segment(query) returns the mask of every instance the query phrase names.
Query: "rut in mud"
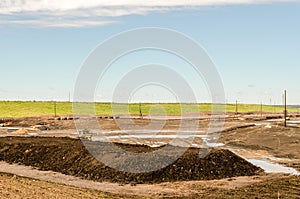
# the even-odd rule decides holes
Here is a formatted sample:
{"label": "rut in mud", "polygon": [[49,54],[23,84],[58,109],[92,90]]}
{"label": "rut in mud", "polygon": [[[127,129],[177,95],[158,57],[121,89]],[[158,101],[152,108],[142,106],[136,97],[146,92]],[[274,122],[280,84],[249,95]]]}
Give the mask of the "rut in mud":
{"label": "rut in mud", "polygon": [[[240,176],[251,176],[263,171],[255,166],[231,152],[227,150],[213,150],[204,158],[199,158],[199,149],[191,148],[186,151],[181,157],[172,164],[159,170],[147,173],[128,173],[115,170],[97,161],[86,149],[79,139],[64,138],[36,137],[4,137],[0,139],[0,161],[5,161],[9,163],[17,163],[35,167],[41,170],[50,170],[91,180],[103,182],[102,181],[122,183],[153,183],[196,180],[206,180],[217,179]],[[139,153],[144,153],[156,150],[147,146],[123,144],[118,144],[118,146],[128,151]],[[100,143],[105,146],[106,143]]]}

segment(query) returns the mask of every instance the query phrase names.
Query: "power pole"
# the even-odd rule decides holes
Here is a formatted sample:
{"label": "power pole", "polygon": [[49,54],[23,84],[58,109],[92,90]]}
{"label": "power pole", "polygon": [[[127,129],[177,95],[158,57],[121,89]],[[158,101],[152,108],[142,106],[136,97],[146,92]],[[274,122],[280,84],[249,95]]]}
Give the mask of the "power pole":
{"label": "power pole", "polygon": [[139,103],[139,108],[140,118],[143,119],[142,111],[141,107],[141,103]]}
{"label": "power pole", "polygon": [[261,101],[260,111],[261,113],[261,119],[263,114],[263,112],[262,114],[263,110],[263,105]]}
{"label": "power pole", "polygon": [[238,113],[238,101],[236,99],[236,109],[235,113],[236,111],[236,117]]}
{"label": "power pole", "polygon": [[285,89],[284,94],[284,126],[287,127],[287,93]]}
{"label": "power pole", "polygon": [[56,101],[54,101],[54,116],[56,117],[57,116],[56,107]]}

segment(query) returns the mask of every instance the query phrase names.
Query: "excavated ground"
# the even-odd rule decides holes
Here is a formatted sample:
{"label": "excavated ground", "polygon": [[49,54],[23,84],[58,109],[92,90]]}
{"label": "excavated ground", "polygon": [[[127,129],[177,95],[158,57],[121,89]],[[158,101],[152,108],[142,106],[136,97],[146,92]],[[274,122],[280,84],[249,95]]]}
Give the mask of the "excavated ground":
{"label": "excavated ground", "polygon": [[[181,157],[172,164],[159,170],[147,173],[129,173],[115,170],[97,161],[87,150],[79,139],[63,138],[27,137],[2,137],[0,140],[0,160],[10,163],[17,163],[35,167],[41,170],[50,170],[91,180],[134,184],[139,183],[154,183],[179,181],[200,180],[208,180],[217,179],[240,176],[250,176],[260,173],[261,169],[251,164],[228,150],[221,149],[217,150],[213,150],[204,158],[199,158],[199,150],[191,148],[186,151]],[[139,145],[119,144],[117,145],[127,151],[138,153],[148,153],[156,149],[147,146]],[[130,167],[131,164],[136,164],[130,158],[125,160],[120,156],[115,161],[123,161],[125,167]],[[101,144],[103,148],[107,147],[107,152],[109,149],[108,143],[91,142],[91,144]],[[169,146],[171,151],[175,151],[176,147]],[[116,157],[116,153],[112,153],[112,157]],[[149,153],[154,155],[156,153]]]}

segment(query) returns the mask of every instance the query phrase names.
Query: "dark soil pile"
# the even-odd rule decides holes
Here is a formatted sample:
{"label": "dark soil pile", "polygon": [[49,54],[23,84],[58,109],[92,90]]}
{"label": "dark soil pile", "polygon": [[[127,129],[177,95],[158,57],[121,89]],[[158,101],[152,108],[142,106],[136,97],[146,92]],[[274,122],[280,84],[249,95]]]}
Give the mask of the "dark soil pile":
{"label": "dark soil pile", "polygon": [[[98,181],[103,181],[123,183],[154,183],[193,180],[208,180],[239,176],[250,176],[261,172],[261,169],[251,164],[242,158],[227,150],[213,150],[204,158],[199,158],[199,149],[189,149],[177,160],[172,164],[162,169],[147,173],[129,173],[118,171],[106,166],[95,159],[86,149],[80,140],[76,139],[66,138],[27,137],[4,137],[0,139],[0,160],[12,163],[17,163],[35,167],[41,170],[50,170],[87,179]],[[133,151],[139,153],[153,151],[153,148],[138,145],[118,144],[119,146],[128,151]]]}

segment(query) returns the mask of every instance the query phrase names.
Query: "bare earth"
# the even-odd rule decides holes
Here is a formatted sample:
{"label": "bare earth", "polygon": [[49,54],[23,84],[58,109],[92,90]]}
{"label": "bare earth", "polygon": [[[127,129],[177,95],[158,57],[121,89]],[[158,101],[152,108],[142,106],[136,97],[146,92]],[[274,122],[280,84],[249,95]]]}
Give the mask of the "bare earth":
{"label": "bare earth", "polygon": [[[10,165],[1,161],[0,166],[0,185],[0,198],[143,198],[147,197],[156,198],[166,197],[171,198],[195,198],[199,197],[212,198],[220,197],[225,198],[232,198],[229,196],[235,196],[239,198],[246,198],[252,195],[254,196],[275,197],[279,192],[282,198],[297,198],[299,193],[299,187],[296,183],[300,182],[300,178],[291,177],[280,174],[275,174],[247,177],[239,177],[219,180],[201,181],[178,182],[154,184],[139,184],[135,186],[127,185],[121,185],[113,183],[102,183],[84,180],[71,176],[67,176],[59,173],[48,171],[41,171],[24,166],[18,165]],[[263,193],[255,192],[259,190]],[[4,174],[10,173],[15,175]]]}
{"label": "bare earth", "polygon": [[[114,183],[102,182],[96,182],[85,180],[72,176],[65,175],[51,171],[40,171],[31,167],[0,162],[0,198],[134,198],[145,198],[149,197],[154,198],[168,197],[175,198],[299,198],[300,194],[300,177],[281,174],[264,174],[253,176],[236,177],[227,179],[204,181],[192,181],[170,182],[155,184],[138,184],[134,186],[128,184],[122,185]],[[226,144],[222,148],[228,149],[241,156],[248,159],[255,159],[266,160],[282,164],[300,170],[300,128],[294,127],[285,128],[278,122],[264,120],[258,121],[249,119],[245,120],[227,119],[224,130],[218,142]],[[70,120],[61,120],[59,121],[47,118],[22,118],[24,119],[6,121],[6,126],[0,129],[0,136],[38,136],[77,137],[74,121]],[[113,135],[117,134],[119,129],[114,120],[108,119],[101,119],[99,122],[102,128],[106,130]],[[168,139],[151,140],[133,139],[123,140],[126,143],[134,143],[138,142],[142,144],[161,142],[168,142]],[[163,129],[170,130],[178,130],[179,120],[168,120]],[[208,121],[199,121],[200,129],[205,131],[207,129]],[[24,128],[27,131],[18,134],[14,133],[15,129],[11,130],[12,127]],[[149,124],[149,120],[142,120],[138,119],[134,121],[139,125],[144,125]],[[36,125],[48,126],[48,130],[41,130],[31,128]],[[195,140],[194,144],[203,145],[202,140]],[[167,131],[163,134],[172,134],[172,131]],[[117,142],[122,140],[115,139]]]}

